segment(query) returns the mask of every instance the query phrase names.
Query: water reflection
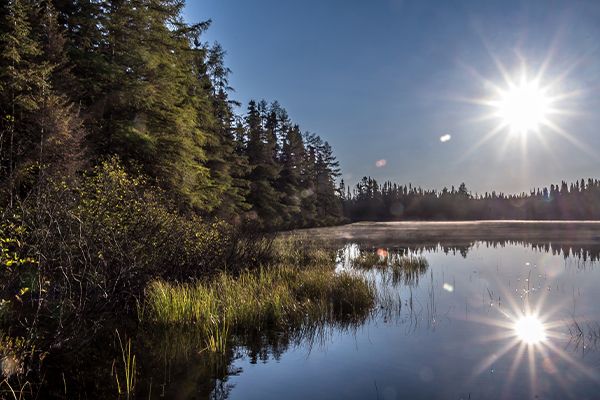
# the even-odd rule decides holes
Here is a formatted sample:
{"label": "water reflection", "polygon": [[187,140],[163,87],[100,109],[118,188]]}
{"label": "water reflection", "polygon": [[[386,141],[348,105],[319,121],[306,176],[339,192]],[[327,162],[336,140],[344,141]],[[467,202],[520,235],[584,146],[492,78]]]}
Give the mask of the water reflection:
{"label": "water reflection", "polygon": [[[600,353],[593,343],[600,341],[600,313],[596,310],[600,296],[600,269],[594,267],[599,245],[498,241],[484,242],[475,240],[465,243],[437,244],[401,243],[390,245],[374,242],[340,244],[339,269],[365,275],[378,289],[377,306],[358,318],[330,318],[327,323],[309,324],[300,328],[254,331],[237,334],[226,353],[218,356],[204,352],[202,339],[192,328],[142,331],[135,344],[140,362],[139,398],[209,399],[320,398],[446,399],[513,398],[594,398],[599,391]],[[426,262],[403,263],[406,258],[424,257]]]}
{"label": "water reflection", "polygon": [[[353,243],[342,246],[340,269],[354,269],[371,277],[379,288],[379,304],[372,317],[351,335],[336,332],[324,342],[322,350],[309,352],[301,343],[284,353],[277,362],[254,367],[243,357],[234,363],[245,371],[233,378],[237,387],[230,394],[230,398],[274,398],[278,397],[415,398],[593,398],[600,387],[598,380],[599,355],[587,341],[585,358],[568,344],[578,340],[571,332],[573,321],[589,321],[599,317],[595,311],[600,295],[600,277],[592,262],[597,259],[594,248],[556,243],[528,243],[508,241],[486,242],[473,241],[465,244],[407,245],[383,246],[377,243]],[[424,255],[430,266],[394,273],[394,259]],[[367,259],[375,255],[373,269],[358,268],[354,261],[360,257]],[[287,377],[292,373],[306,385],[301,388],[292,384]],[[288,388],[298,390],[297,394],[289,393]],[[304,371],[309,364],[311,372]]]}
{"label": "water reflection", "polygon": [[514,330],[518,339],[528,345],[535,345],[546,340],[546,329],[543,324],[539,319],[539,318],[533,315],[526,315],[517,320],[514,325]]}

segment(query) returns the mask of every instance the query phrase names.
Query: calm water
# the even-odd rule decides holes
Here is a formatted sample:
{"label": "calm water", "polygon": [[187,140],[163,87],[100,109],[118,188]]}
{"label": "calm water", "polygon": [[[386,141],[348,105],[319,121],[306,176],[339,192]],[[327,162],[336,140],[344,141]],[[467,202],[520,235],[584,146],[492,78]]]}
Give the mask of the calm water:
{"label": "calm water", "polygon": [[372,242],[359,245],[351,242],[341,244],[338,268],[352,270],[351,259],[362,252],[377,251],[421,254],[428,260],[429,268],[413,280],[395,282],[385,269],[365,272],[379,286],[379,305],[362,325],[347,327],[327,327],[320,331],[291,336],[275,332],[260,338],[246,339],[224,359],[208,360],[200,354],[169,361],[162,378],[156,375],[155,380],[169,382],[159,390],[169,398],[290,399],[318,398],[323,399],[430,399],[551,398],[598,399],[600,394],[600,267],[592,260],[597,256],[585,246],[563,247],[555,243],[540,246],[523,243],[473,241],[464,245],[445,248],[443,242],[437,245],[385,248]]}

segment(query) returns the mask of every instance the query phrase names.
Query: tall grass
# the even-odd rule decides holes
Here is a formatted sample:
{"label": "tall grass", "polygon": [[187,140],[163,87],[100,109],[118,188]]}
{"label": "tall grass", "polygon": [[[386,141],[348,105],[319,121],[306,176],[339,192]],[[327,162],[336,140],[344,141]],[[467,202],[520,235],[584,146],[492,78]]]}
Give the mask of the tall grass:
{"label": "tall grass", "polygon": [[380,268],[384,268],[388,266],[392,258],[386,253],[381,255],[374,252],[361,252],[359,256],[356,257],[351,260],[351,265],[356,268],[365,269]]}
{"label": "tall grass", "polygon": [[417,283],[420,276],[426,272],[429,266],[425,256],[405,255],[390,252],[380,248],[377,252],[368,252],[364,251],[350,260],[351,264],[354,268],[365,270],[377,269],[384,270],[385,273],[391,272],[391,281],[394,286],[400,283],[411,285]]}
{"label": "tall grass", "polygon": [[279,236],[272,242],[272,252],[275,263],[284,265],[303,266],[320,266],[331,265],[336,262],[337,253],[333,246],[327,243],[317,242],[309,237],[298,235]]}
{"label": "tall grass", "polygon": [[390,264],[392,275],[392,283],[395,284],[402,282],[407,285],[418,283],[419,277],[425,273],[429,266],[428,261],[422,256],[404,256],[400,257],[395,257]]}
{"label": "tall grass", "polygon": [[134,395],[134,393],[136,382],[136,357],[133,353],[131,340],[130,338],[124,346],[119,333],[117,330],[116,333],[120,347],[123,365],[122,368],[123,375],[122,380],[118,379],[120,374],[114,363],[113,366],[113,371],[117,386],[119,396],[125,395],[128,400]]}
{"label": "tall grass", "polygon": [[33,398],[33,392],[31,383],[27,381],[16,386],[12,385],[11,384],[8,378],[7,378],[0,382],[0,398],[5,399],[22,400],[28,398]]}
{"label": "tall grass", "polygon": [[146,293],[145,315],[149,322],[167,325],[182,324],[194,324],[200,328],[206,339],[206,349],[217,352],[223,352],[230,333],[240,333],[270,327],[283,328],[313,321],[336,321],[369,311],[373,306],[375,298],[375,288],[362,277],[345,273],[337,274],[329,267],[300,268],[278,266],[261,269],[255,272],[244,272],[237,276],[221,273],[211,281],[179,284],[173,284],[162,281],[155,281],[150,284]]}

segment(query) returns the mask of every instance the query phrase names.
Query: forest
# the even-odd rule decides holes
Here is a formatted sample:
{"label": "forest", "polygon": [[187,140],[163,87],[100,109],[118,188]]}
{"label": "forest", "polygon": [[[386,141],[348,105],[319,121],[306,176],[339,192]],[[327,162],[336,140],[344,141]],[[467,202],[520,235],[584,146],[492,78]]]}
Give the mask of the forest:
{"label": "forest", "polygon": [[229,70],[224,63],[225,52],[218,43],[210,45],[202,41],[202,33],[210,26],[210,21],[187,25],[182,18],[183,1],[35,1],[20,0],[8,2],[2,9],[0,72],[1,97],[0,178],[2,185],[2,204],[14,205],[36,193],[46,181],[72,179],[109,158],[131,173],[143,175],[172,201],[179,212],[232,222],[253,221],[265,229],[278,229],[338,223],[342,213],[334,187],[339,168],[329,144],[316,135],[302,132],[278,102],[250,101],[244,114],[235,113],[242,106],[232,98],[228,80]]}
{"label": "forest", "polygon": [[457,187],[444,188],[440,191],[424,189],[416,186],[398,184],[387,181],[381,184],[371,177],[364,177],[352,190],[341,182],[339,190],[343,197],[344,215],[351,221],[447,220],[600,220],[600,181],[596,179],[583,180],[569,184],[563,180],[560,185],[553,184],[548,188],[538,188],[528,193],[513,194],[509,195],[495,192],[480,194],[472,194],[463,182]]}

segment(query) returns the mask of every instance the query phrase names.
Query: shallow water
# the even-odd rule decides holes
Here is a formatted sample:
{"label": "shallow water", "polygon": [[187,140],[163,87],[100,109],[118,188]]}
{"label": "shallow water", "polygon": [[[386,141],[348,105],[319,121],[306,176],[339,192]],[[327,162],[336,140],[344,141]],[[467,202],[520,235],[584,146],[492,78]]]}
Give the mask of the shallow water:
{"label": "shallow water", "polygon": [[[378,287],[379,305],[362,325],[347,327],[331,327],[306,335],[289,336],[275,332],[259,340],[244,340],[227,358],[211,361],[199,354],[169,364],[168,382],[164,394],[170,398],[289,399],[317,398],[322,399],[425,399],[556,398],[592,399],[600,397],[600,270],[592,247],[569,247],[554,243],[530,245],[526,243],[475,241],[447,248],[443,245],[380,247],[374,242],[358,244],[350,242],[342,243],[338,268],[366,274]],[[422,254],[430,266],[416,278],[395,281],[387,269],[360,271],[353,268],[351,260],[362,252]]]}

